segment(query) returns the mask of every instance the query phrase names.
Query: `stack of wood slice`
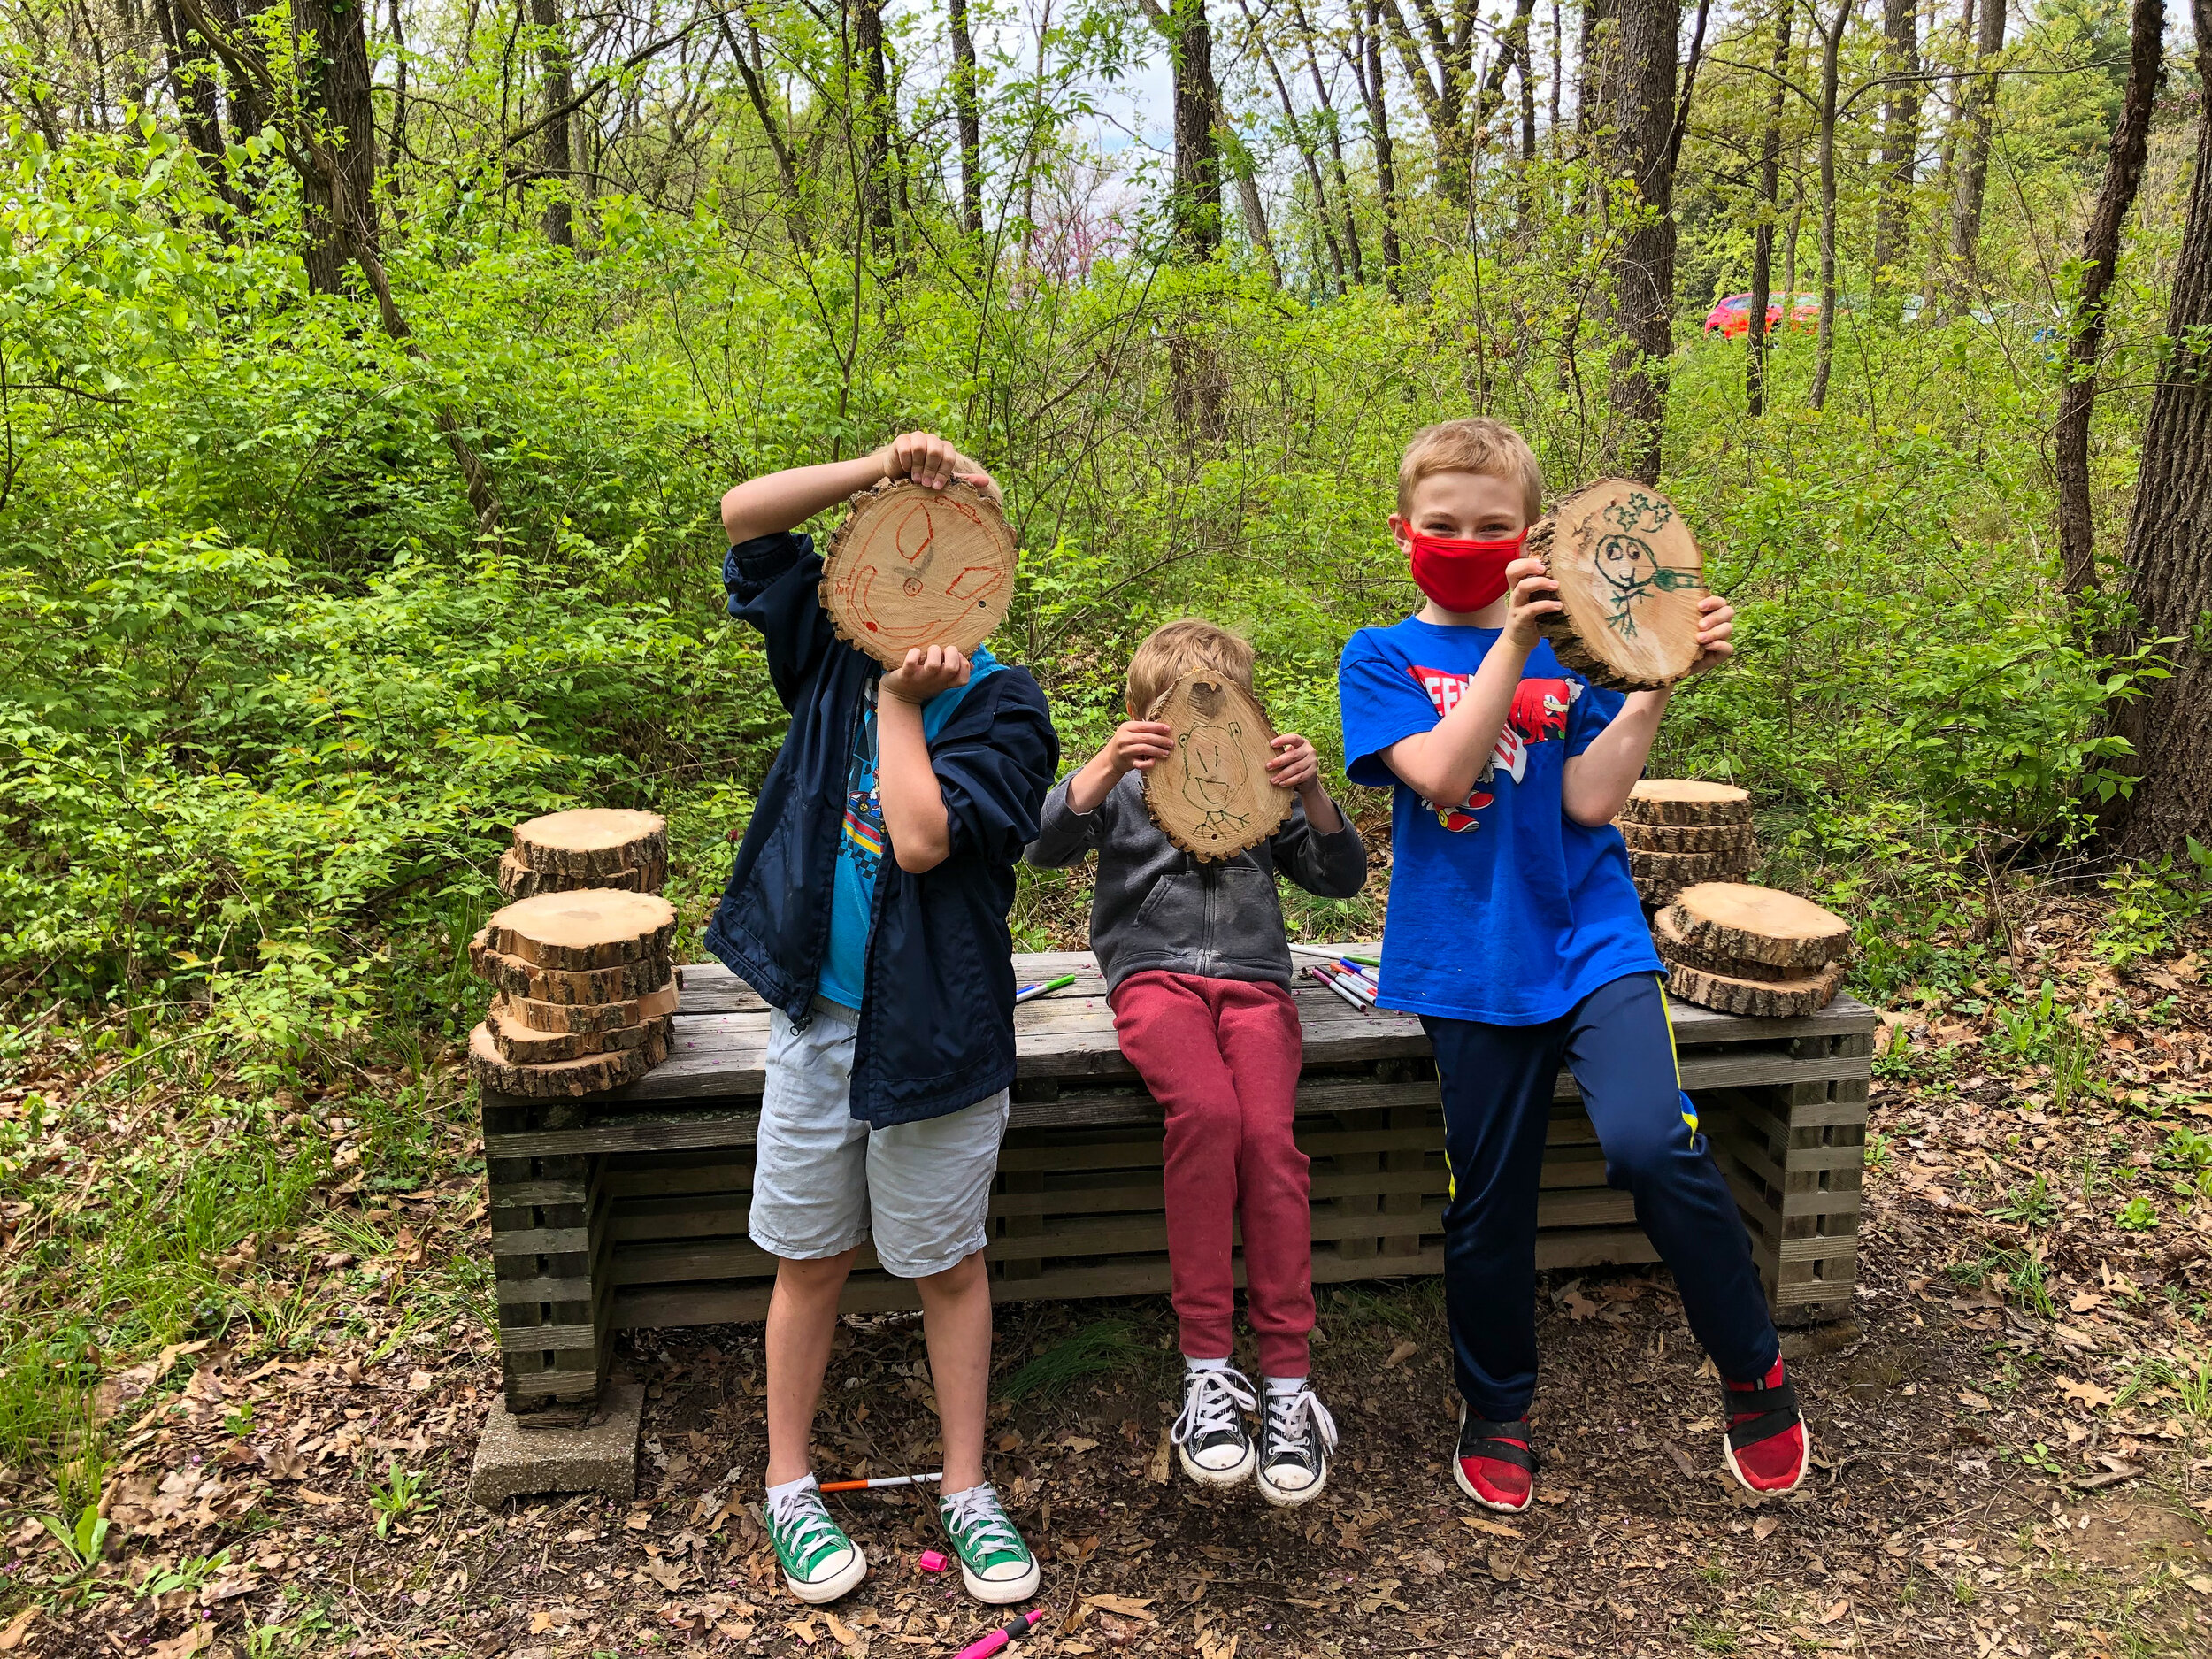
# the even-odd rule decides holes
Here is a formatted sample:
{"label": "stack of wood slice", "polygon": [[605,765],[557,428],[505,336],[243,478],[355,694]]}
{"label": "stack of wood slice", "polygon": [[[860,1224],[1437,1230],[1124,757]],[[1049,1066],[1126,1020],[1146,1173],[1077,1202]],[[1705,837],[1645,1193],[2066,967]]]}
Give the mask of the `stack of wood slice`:
{"label": "stack of wood slice", "polygon": [[1668,971],[1670,991],[1684,1000],[1731,1014],[1758,1018],[1793,1018],[1813,1013],[1832,1001],[1839,988],[1850,933],[1845,920],[1797,895],[1760,886],[1712,881],[1688,887],[1653,918],[1653,940]]}
{"label": "stack of wood slice", "polygon": [[655,894],[597,888],[538,894],[518,901],[495,914],[469,946],[474,970],[497,990],[486,1020],[471,1033],[471,1067],[484,1088],[533,1098],[579,1095],[633,1082],[667,1056],[678,998],[671,952],[677,916],[673,907]]}
{"label": "stack of wood slice", "polygon": [[1627,844],[1632,875],[1646,906],[1655,908],[1669,903],[1684,888],[1701,882],[1734,881],[1748,873],[1756,857],[1748,793],[1732,786],[1686,780],[1647,779],[1637,782],[1617,822]]}
{"label": "stack of wood slice", "polygon": [[628,810],[583,809],[543,815],[515,827],[511,847],[501,856],[497,879],[502,895],[513,901],[542,894],[592,888],[609,888],[657,895],[665,883],[667,861],[666,821],[659,814]]}

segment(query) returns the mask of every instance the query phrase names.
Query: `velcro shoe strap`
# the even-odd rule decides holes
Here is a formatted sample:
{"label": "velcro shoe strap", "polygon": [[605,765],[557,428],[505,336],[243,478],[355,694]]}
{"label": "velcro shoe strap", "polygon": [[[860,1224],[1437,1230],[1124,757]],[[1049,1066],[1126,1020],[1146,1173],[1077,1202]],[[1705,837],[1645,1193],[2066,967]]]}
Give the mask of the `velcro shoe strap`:
{"label": "velcro shoe strap", "polygon": [[1725,1410],[1732,1417],[1747,1413],[1763,1414],[1784,1412],[1794,1415],[1800,1410],[1793,1384],[1786,1379],[1778,1386],[1746,1389],[1724,1388],[1723,1392]]}
{"label": "velcro shoe strap", "polygon": [[[1506,1422],[1470,1419],[1463,1425],[1459,1455],[1474,1455],[1512,1465],[1533,1473],[1539,1465],[1532,1449],[1522,1442],[1529,1432],[1525,1421]],[[1464,1435],[1471,1429],[1479,1436],[1471,1445]]]}

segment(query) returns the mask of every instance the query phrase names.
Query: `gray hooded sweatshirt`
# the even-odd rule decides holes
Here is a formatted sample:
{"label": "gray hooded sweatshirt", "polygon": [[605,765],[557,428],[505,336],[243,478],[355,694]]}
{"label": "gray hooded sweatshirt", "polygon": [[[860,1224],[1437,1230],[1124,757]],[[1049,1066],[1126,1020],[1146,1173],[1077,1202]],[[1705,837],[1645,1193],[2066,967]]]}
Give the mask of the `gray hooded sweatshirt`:
{"label": "gray hooded sweatshirt", "polygon": [[1274,877],[1278,870],[1307,891],[1329,898],[1350,898],[1364,886],[1368,868],[1363,840],[1340,809],[1340,829],[1327,837],[1315,833],[1295,799],[1289,817],[1270,839],[1226,861],[1200,861],[1175,846],[1156,825],[1144,805],[1142,774],[1126,773],[1092,813],[1078,814],[1068,804],[1070,779],[1056,784],[1043,804],[1039,838],[1025,849],[1028,863],[1045,869],[1073,865],[1094,849],[1100,854],[1091,913],[1090,941],[1110,992],[1133,972],[1156,969],[1199,977],[1290,985],[1292,962]]}

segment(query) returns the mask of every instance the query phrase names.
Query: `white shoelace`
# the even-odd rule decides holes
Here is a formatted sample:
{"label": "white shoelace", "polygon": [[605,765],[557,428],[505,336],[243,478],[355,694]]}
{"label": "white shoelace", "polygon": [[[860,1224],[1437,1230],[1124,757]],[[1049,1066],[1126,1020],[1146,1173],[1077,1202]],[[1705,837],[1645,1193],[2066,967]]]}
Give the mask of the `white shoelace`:
{"label": "white shoelace", "polygon": [[768,1504],[771,1520],[790,1534],[793,1555],[803,1557],[811,1551],[826,1532],[833,1534],[837,1530],[818,1486],[809,1485],[797,1490],[772,1496]]}
{"label": "white shoelace", "polygon": [[1257,1401],[1249,1381],[1232,1367],[1220,1367],[1190,1373],[1183,1406],[1171,1431],[1171,1442],[1177,1445],[1203,1439],[1211,1433],[1237,1428],[1239,1411],[1254,1409]]}
{"label": "white shoelace", "polygon": [[1025,1549],[1019,1535],[1007,1517],[993,1486],[987,1484],[950,1495],[941,1503],[947,1526],[959,1538],[964,1539],[977,1555]]}
{"label": "white shoelace", "polygon": [[1270,1392],[1267,1400],[1267,1418],[1270,1430],[1278,1445],[1286,1442],[1302,1444],[1317,1437],[1325,1454],[1333,1453],[1340,1436],[1333,1417],[1310,1387],[1291,1394]]}

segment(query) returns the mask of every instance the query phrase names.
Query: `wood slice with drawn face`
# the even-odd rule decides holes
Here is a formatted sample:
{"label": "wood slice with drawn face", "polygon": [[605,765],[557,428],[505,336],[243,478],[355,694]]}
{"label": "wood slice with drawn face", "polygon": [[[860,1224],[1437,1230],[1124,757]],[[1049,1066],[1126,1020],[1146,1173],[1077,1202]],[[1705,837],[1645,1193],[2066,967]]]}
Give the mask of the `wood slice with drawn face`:
{"label": "wood slice with drawn face", "polygon": [[833,534],[822,581],[823,602],[840,635],[889,668],[897,668],[910,649],[944,644],[971,654],[1004,618],[1013,595],[1018,545],[998,507],[987,494],[959,481],[939,491],[901,479],[887,481],[851,497],[851,512]]}
{"label": "wood slice with drawn face", "polygon": [[1599,685],[1622,690],[1668,687],[1686,673],[1698,657],[1699,606],[1707,591],[1698,546],[1675,507],[1655,490],[1634,480],[1604,479],[1572,494],[1530,531],[1526,554],[1542,557],[1557,585],[1563,612],[1545,618],[1539,626],[1562,662]]}
{"label": "wood slice with drawn face", "polygon": [[1155,703],[1145,718],[1171,726],[1175,752],[1144,775],[1146,805],[1156,823],[1175,845],[1202,861],[1224,861],[1257,844],[1274,832],[1290,813],[1294,793],[1272,783],[1266,772],[1274,731],[1251,694],[1209,668],[1187,672]]}

